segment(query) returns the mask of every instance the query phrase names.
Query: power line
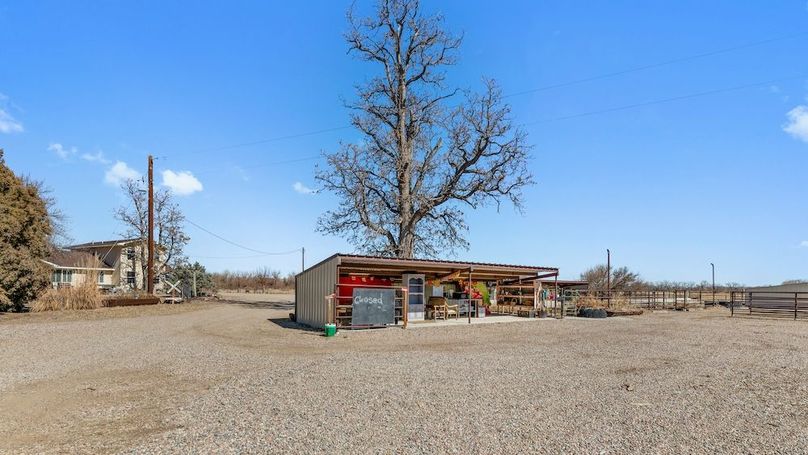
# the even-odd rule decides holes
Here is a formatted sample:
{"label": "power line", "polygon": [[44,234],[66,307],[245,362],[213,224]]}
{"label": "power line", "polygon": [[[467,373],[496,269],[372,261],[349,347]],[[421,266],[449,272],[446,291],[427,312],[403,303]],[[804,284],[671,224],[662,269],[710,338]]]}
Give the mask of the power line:
{"label": "power line", "polygon": [[[314,160],[320,158],[320,155],[311,155],[309,156],[287,160],[277,161],[268,163],[264,163],[246,166],[237,166],[240,168],[245,168],[250,169],[259,168],[278,165],[289,164],[298,162],[309,161]],[[221,167],[215,168],[204,169],[201,171],[197,171],[193,173],[196,175],[213,172],[221,173]]]}
{"label": "power line", "polygon": [[808,35],[808,31],[782,36],[707,52],[640,66],[628,69],[603,74],[549,85],[545,86],[504,95],[505,98],[555,89],[618,76],[631,73],[675,64],[704,58],[758,46],[774,42],[797,38]]}
{"label": "power line", "polygon": [[301,251],[301,247],[296,249],[282,252],[267,252],[251,248],[237,243],[223,237],[197,224],[190,220],[185,219],[185,221],[203,231],[225,242],[237,247],[253,252],[258,253],[263,256],[275,256],[286,255],[296,253]]}
{"label": "power line", "polygon": [[[525,126],[573,119],[607,113],[620,111],[683,100],[752,88],[776,83],[808,77],[808,73],[803,75],[776,79],[730,87],[706,91],[649,101],[618,106],[599,110],[589,111],[568,115],[527,122],[519,124],[519,126]],[[249,166],[250,169],[312,160],[320,159],[320,155],[310,155],[312,156],[303,157],[296,159],[265,163]],[[215,170],[214,169],[209,169],[197,173],[211,172]]]}
{"label": "power line", "polygon": [[524,126],[566,120],[607,113],[665,103],[694,98],[734,91],[763,86],[785,81],[806,78],[808,74],[759,82],[736,86],[677,96],[644,102],[636,103],[599,110],[585,112],[530,122],[523,123],[519,126]]}
{"label": "power line", "polygon": [[[504,95],[505,98],[570,86],[631,73],[675,64],[699,59],[785,40],[808,36],[808,31],[801,32],[738,45],[713,51],[696,54],[660,62],[584,78],[572,80]],[[227,150],[285,140],[317,135],[351,128],[350,124],[328,128],[258,140],[199,150],[195,153],[202,153]],[[313,158],[305,158],[308,160]]]}
{"label": "power line", "polygon": [[250,259],[267,257],[269,255],[262,254],[260,255],[234,256],[207,256],[190,255],[188,256],[197,259]]}
{"label": "power line", "polygon": [[328,128],[307,132],[275,137],[248,142],[218,147],[199,150],[197,152],[201,153],[208,152],[220,151],[262,144],[279,141],[304,137],[309,136],[322,134],[351,128],[350,124],[343,126]]}

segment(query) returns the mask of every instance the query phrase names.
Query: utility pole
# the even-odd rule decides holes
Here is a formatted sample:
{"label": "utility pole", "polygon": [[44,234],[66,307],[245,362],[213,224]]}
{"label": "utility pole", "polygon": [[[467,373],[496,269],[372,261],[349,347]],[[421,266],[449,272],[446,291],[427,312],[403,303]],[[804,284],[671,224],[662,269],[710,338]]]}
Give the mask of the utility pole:
{"label": "utility pole", "polygon": [[611,277],[610,256],[610,251],[611,250],[607,249],[607,301],[608,307],[611,307]]}
{"label": "utility pole", "polygon": [[714,263],[710,263],[712,270],[712,305],[714,306],[716,305],[715,288],[715,268]]}
{"label": "utility pole", "polygon": [[305,271],[305,247],[302,247],[301,250],[301,272],[304,271]]}
{"label": "utility pole", "polygon": [[147,292],[150,294],[154,294],[154,221],[153,174],[153,158],[151,154],[148,157],[148,253],[147,276]]}
{"label": "utility pole", "polygon": [[196,298],[197,294],[197,272],[194,268],[193,277],[193,297]]}

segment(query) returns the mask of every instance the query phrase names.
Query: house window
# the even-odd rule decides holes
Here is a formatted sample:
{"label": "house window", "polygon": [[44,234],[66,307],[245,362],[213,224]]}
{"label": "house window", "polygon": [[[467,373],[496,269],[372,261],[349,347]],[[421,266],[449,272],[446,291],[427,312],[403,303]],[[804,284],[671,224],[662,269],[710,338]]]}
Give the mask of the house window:
{"label": "house window", "polygon": [[134,260],[135,258],[135,249],[130,247],[131,248],[127,248],[126,253],[128,261],[129,260]]}
{"label": "house window", "polygon": [[72,270],[54,270],[52,278],[52,283],[72,283]]}
{"label": "house window", "polygon": [[100,284],[104,284],[104,272],[102,271],[101,270],[98,274],[98,283]]}
{"label": "house window", "polygon": [[134,285],[135,285],[136,281],[135,271],[127,271],[126,276],[126,280],[127,284]]}

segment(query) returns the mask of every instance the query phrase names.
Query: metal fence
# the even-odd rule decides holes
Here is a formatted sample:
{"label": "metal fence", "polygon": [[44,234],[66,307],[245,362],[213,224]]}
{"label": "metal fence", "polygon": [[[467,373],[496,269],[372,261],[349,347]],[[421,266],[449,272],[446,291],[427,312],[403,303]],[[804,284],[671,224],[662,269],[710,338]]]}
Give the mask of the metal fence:
{"label": "metal fence", "polygon": [[808,292],[781,292],[763,291],[757,292],[753,291],[751,292],[732,292],[731,295],[730,307],[732,316],[740,315],[778,317],[784,317],[796,319],[803,318],[808,318]]}
{"label": "metal fence", "polygon": [[644,290],[642,291],[592,291],[582,292],[580,297],[598,300],[604,306],[609,307],[626,305],[654,309],[685,309],[695,306],[730,305],[732,291],[718,291],[714,292],[701,290]]}

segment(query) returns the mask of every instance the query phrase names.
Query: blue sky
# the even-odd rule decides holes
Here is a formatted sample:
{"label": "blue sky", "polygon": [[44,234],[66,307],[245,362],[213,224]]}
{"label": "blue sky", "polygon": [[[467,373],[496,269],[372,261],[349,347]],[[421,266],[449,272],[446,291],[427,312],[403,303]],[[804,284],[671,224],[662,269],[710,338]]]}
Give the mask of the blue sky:
{"label": "blue sky", "polygon": [[[443,12],[451,29],[465,34],[460,63],[448,71],[451,84],[477,90],[483,76],[494,77],[509,94],[763,41],[771,42],[608,78],[509,97],[516,123],[524,123],[534,148],[531,166],[539,183],[526,192],[526,214],[520,215],[507,206],[468,213],[470,250],[446,254],[461,259],[559,266],[567,278],[604,259],[606,247],[612,250],[615,265],[627,265],[649,280],[708,280],[711,261],[716,263],[718,280],[758,284],[808,277],[808,186],[808,6],[804,0],[767,2],[639,1],[586,2],[560,1],[424,2],[424,10]],[[348,118],[340,100],[354,96],[352,87],[373,69],[346,54],[344,13],[350,2],[178,2],[0,1],[0,143],[13,170],[45,181],[70,219],[70,231],[77,242],[110,238],[123,229],[112,219],[112,209],[123,202],[115,180],[144,173],[148,153],[156,155],[157,182],[171,185],[188,219],[230,240],[263,251],[283,251],[305,246],[309,263],[350,248],[343,240],[314,233],[316,218],[335,203],[328,194],[307,194],[318,159],[303,159],[336,149],[340,141],[357,140],[356,132],[346,129],[234,147],[258,141],[345,126]],[[298,255],[256,257],[189,225],[192,240],[186,252],[213,270],[271,267],[291,272],[299,267]],[[580,114],[752,84],[756,86],[591,115]]]}

